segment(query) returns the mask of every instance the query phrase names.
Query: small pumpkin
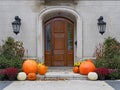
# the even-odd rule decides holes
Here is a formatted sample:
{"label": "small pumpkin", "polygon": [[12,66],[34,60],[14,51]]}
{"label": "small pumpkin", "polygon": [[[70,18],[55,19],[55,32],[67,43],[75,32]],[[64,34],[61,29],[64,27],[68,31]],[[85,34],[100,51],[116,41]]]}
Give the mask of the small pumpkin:
{"label": "small pumpkin", "polygon": [[17,79],[21,81],[26,79],[27,77],[26,73],[24,72],[19,72],[17,76]]}
{"label": "small pumpkin", "polygon": [[37,78],[36,73],[29,73],[27,76],[28,80],[36,80],[36,76]]}
{"label": "small pumpkin", "polygon": [[98,78],[98,74],[95,72],[89,72],[88,75],[88,79],[93,80],[97,80]]}
{"label": "small pumpkin", "polygon": [[87,61],[83,61],[80,66],[79,69],[80,74],[86,75],[90,72],[94,72],[95,70],[95,65],[91,62]]}
{"label": "small pumpkin", "polygon": [[47,66],[43,64],[44,65],[40,65],[38,68],[38,73],[41,75],[45,75],[48,70],[48,67]]}
{"label": "small pumpkin", "polygon": [[79,67],[75,66],[77,67],[73,67],[73,71],[74,73],[78,73],[79,71]]}
{"label": "small pumpkin", "polygon": [[34,60],[25,60],[22,66],[23,71],[27,74],[30,73],[37,73],[38,67],[37,62]]}

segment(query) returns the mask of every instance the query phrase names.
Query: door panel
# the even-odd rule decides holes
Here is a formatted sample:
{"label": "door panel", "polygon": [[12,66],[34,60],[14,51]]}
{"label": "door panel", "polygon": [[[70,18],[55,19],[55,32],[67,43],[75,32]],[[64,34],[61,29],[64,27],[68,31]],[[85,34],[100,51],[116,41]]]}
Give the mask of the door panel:
{"label": "door panel", "polygon": [[53,58],[54,59],[53,64],[55,66],[64,66],[64,62],[65,56],[64,58],[64,53],[57,53],[59,54],[56,53]]}
{"label": "door panel", "polygon": [[64,50],[65,48],[65,35],[61,33],[54,33],[53,37],[54,39],[54,44],[53,42],[54,46],[54,49],[57,50]]}
{"label": "door panel", "polygon": [[73,63],[74,56],[73,51],[69,51],[67,54],[67,65],[69,66],[73,66],[73,65],[74,61]]}
{"label": "door panel", "polygon": [[54,23],[54,32],[57,33],[64,32],[65,26],[65,22],[62,20],[55,20]]}
{"label": "door panel", "polygon": [[52,41],[53,41],[52,45],[54,45],[54,51],[53,49],[54,54],[53,57],[53,61],[52,61],[54,66],[64,66],[66,61],[65,55],[66,57],[65,53],[66,45],[65,40],[66,42],[65,33],[66,35],[65,28],[65,24],[64,20],[58,19],[60,20],[56,20],[52,21],[54,22],[53,28],[54,27],[52,35]]}
{"label": "door panel", "polygon": [[70,21],[68,19],[62,18],[55,18],[53,19],[52,19],[45,23],[45,36],[44,34],[45,38],[45,64],[49,66],[73,66],[74,60],[74,47],[73,49],[74,45],[73,43],[74,41],[73,37],[74,31],[73,33],[74,29],[73,31],[74,27],[74,24]]}

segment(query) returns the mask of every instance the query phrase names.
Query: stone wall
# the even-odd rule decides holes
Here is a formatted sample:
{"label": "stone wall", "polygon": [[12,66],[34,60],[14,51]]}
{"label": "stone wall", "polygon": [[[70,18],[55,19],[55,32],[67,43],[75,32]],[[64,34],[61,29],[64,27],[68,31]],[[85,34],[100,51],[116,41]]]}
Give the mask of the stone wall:
{"label": "stone wall", "polygon": [[[38,25],[37,23],[38,17],[40,13],[43,9],[55,6],[58,7],[66,7],[74,9],[81,16],[82,20],[82,29],[83,37],[82,39],[83,43],[81,42],[83,46],[82,52],[83,54],[83,58],[86,58],[93,57],[93,55],[96,45],[103,42],[105,37],[111,36],[117,38],[120,42],[120,34],[119,36],[120,30],[120,19],[119,21],[120,15],[120,1],[103,1],[99,0],[101,1],[89,0],[91,1],[78,0],[74,3],[70,2],[66,1],[62,2],[61,0],[58,0],[58,2],[54,1],[50,3],[44,3],[39,0],[0,0],[0,44],[2,44],[2,40],[6,39],[9,36],[11,36],[15,38],[15,40],[20,40],[24,42],[24,46],[27,51],[28,48],[28,56],[35,57],[37,56],[37,36],[36,38],[37,32],[36,34]],[[12,30],[12,27],[11,22],[13,22],[16,15],[17,15],[20,17],[22,21],[21,20],[22,25],[21,26],[21,30],[19,34],[17,35],[14,34]],[[107,24],[106,28],[106,32],[103,35],[99,34],[99,33],[97,25],[97,19],[101,16],[105,17],[104,18],[104,20]]]}

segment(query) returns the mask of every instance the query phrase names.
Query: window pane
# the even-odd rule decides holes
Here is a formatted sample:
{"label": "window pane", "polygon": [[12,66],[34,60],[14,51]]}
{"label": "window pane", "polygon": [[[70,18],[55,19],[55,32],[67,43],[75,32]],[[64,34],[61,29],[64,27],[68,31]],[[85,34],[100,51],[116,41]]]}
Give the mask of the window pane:
{"label": "window pane", "polygon": [[51,27],[49,23],[46,27],[46,50],[50,50],[50,39],[51,35],[50,37],[50,31]]}
{"label": "window pane", "polygon": [[73,35],[72,30],[72,26],[69,22],[68,24],[68,50],[72,50],[73,48]]}

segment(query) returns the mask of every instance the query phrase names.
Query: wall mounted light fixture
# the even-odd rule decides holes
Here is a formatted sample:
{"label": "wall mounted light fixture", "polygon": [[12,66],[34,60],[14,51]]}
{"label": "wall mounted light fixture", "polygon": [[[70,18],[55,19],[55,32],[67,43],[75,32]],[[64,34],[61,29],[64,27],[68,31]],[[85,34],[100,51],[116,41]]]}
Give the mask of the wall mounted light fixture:
{"label": "wall mounted light fixture", "polygon": [[15,16],[15,21],[12,22],[13,31],[16,35],[20,32],[21,20],[19,17],[20,16]]}
{"label": "wall mounted light fixture", "polygon": [[103,16],[100,16],[98,20],[97,26],[98,24],[99,33],[103,35],[103,33],[105,33],[106,26],[106,22],[103,21]]}

